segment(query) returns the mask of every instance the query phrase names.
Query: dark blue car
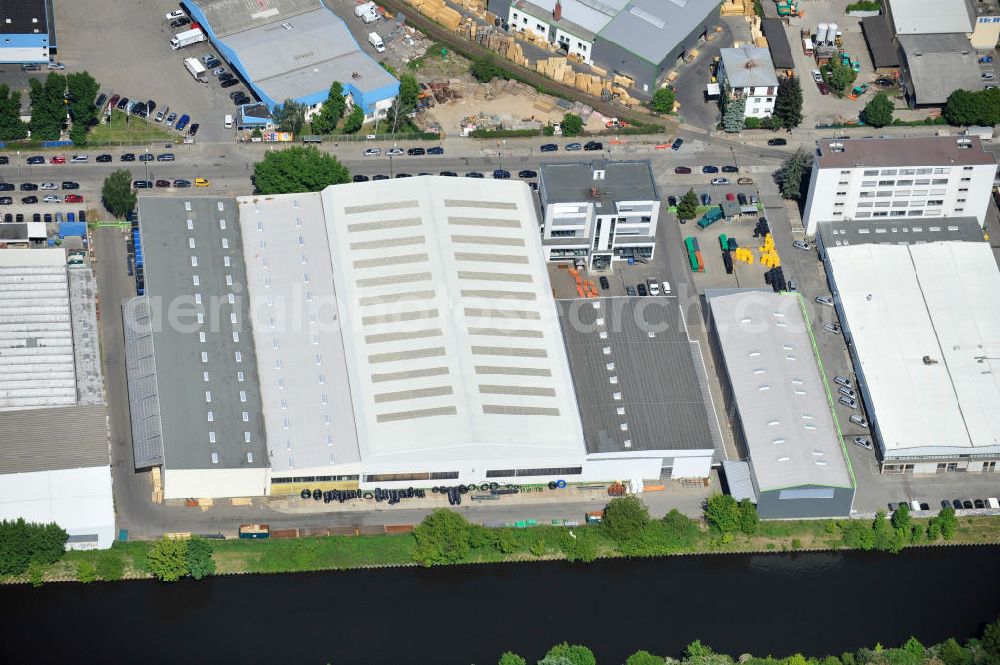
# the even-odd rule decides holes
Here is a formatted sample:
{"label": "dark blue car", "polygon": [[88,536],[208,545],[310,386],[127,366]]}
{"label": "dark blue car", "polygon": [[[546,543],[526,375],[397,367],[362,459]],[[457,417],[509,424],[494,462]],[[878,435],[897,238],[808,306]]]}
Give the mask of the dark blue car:
{"label": "dark blue car", "polygon": [[719,171],[718,167],[714,166],[704,166],[702,169],[702,173],[707,174],[711,174],[718,173]]}
{"label": "dark blue car", "polygon": [[187,114],[183,114],[177,122],[175,129],[179,131],[183,130],[188,124],[190,120],[190,118]]}

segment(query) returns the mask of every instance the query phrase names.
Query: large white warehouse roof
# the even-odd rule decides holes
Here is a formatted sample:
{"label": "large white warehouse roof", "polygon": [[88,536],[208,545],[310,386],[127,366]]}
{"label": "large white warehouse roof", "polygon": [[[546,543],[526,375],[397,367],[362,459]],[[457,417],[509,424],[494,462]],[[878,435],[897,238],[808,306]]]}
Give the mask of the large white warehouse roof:
{"label": "large white warehouse roof", "polygon": [[854,345],[880,439],[888,455],[924,455],[981,452],[968,449],[1000,446],[1000,348],[1000,270],[987,243],[940,242],[915,245],[862,245],[828,248],[829,268],[848,332]]}

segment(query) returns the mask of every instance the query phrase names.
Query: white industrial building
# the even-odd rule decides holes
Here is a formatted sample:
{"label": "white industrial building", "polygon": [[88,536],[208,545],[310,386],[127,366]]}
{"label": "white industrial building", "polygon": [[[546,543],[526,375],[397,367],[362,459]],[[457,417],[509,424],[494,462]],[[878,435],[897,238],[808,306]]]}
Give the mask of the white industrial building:
{"label": "white industrial building", "polygon": [[935,242],[919,244],[868,244],[826,248],[828,277],[855,367],[859,392],[867,407],[871,428],[881,452],[883,471],[901,473],[994,472],[1000,457],[1000,346],[1000,273],[989,244],[980,242]]}
{"label": "white industrial building", "polygon": [[720,63],[717,77],[719,81],[728,92],[730,100],[743,99],[745,104],[744,117],[764,118],[773,114],[778,85],[778,81],[769,49],[764,47],[744,46],[737,48],[724,48],[720,50]]}
{"label": "white industrial building", "polygon": [[924,218],[975,217],[983,226],[997,167],[994,155],[985,150],[978,136],[934,136],[930,137],[855,139],[848,140],[824,139],[817,141],[804,216],[807,235],[815,235],[819,222],[889,218]]}
{"label": "white industrial building", "polygon": [[542,243],[546,261],[582,261],[594,270],[608,270],[613,261],[632,258],[651,259],[655,251],[660,202],[649,161],[613,161],[595,160],[590,162],[541,164],[540,168],[539,191],[544,221]]}
{"label": "white industrial building", "polygon": [[23,518],[30,522],[56,522],[70,534],[68,547],[82,549],[111,547],[115,530],[108,435],[101,374],[95,306],[96,292],[93,275],[87,267],[68,267],[64,249],[8,249],[0,252],[0,440],[0,519]]}
{"label": "white industrial building", "polygon": [[[843,444],[830,392],[814,349],[808,321],[804,316],[799,295],[758,290],[726,289],[706,293],[711,313],[712,326],[727,404],[727,415],[741,453],[745,456],[753,492],[746,497],[756,502],[761,518],[774,519],[849,516],[854,496],[855,481]],[[731,461],[726,467],[727,477],[735,466]]]}

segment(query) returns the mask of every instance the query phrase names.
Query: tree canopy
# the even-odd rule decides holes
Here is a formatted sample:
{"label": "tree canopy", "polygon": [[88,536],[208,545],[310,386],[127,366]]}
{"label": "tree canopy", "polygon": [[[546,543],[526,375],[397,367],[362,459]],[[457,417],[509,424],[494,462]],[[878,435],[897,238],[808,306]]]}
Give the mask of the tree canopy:
{"label": "tree canopy", "polygon": [[338,81],[334,81],[330,88],[327,100],[323,104],[320,110],[312,119],[312,131],[317,134],[330,134],[335,132],[338,124],[345,111],[347,105],[342,84]]}
{"label": "tree canopy", "polygon": [[5,84],[0,84],[0,141],[12,141],[26,138],[29,126],[21,120],[21,91],[12,90]]}
{"label": "tree canopy", "polygon": [[470,73],[476,80],[483,83],[487,83],[495,78],[503,76],[503,70],[495,62],[491,56],[486,57],[475,60],[470,67]]}
{"label": "tree canopy", "polygon": [[886,93],[883,91],[876,94],[867,104],[861,112],[861,120],[867,125],[878,128],[891,124],[893,120],[894,107],[893,103]]}
{"label": "tree canopy", "polygon": [[572,113],[566,113],[562,120],[562,131],[564,136],[571,137],[577,136],[582,132],[584,123],[581,117]]}
{"label": "tree canopy", "polygon": [[349,134],[355,133],[362,128],[365,119],[363,110],[359,104],[354,104],[352,109],[345,118],[342,129],[344,133]]}
{"label": "tree canopy", "polygon": [[436,509],[421,522],[412,532],[417,543],[413,553],[414,560],[425,566],[458,562],[468,555],[472,546],[473,531],[481,527],[471,524],[461,514],[445,509]]}
{"label": "tree canopy", "polygon": [[674,108],[675,100],[674,90],[667,85],[656,90],[651,101],[651,108],[658,113],[672,113]]}
{"label": "tree canopy", "polygon": [[782,198],[798,200],[802,197],[806,178],[810,172],[812,161],[811,156],[800,147],[794,154],[789,157],[777,172],[775,177],[780,187]]}
{"label": "tree canopy", "polygon": [[824,78],[832,90],[834,90],[838,96],[842,97],[848,88],[853,84],[856,79],[857,74],[849,64],[845,65],[839,57],[834,57],[824,69]]}
{"label": "tree canopy", "polygon": [[169,582],[174,582],[188,575],[189,571],[187,559],[188,542],[184,540],[171,539],[164,536],[153,544],[147,553],[147,564],[151,573],[159,580]]}
{"label": "tree canopy", "polygon": [[21,518],[0,521],[0,575],[21,575],[33,564],[51,564],[60,560],[65,552],[65,545],[68,539],[66,531],[54,523],[30,523]]}
{"label": "tree canopy", "polygon": [[305,123],[305,115],[306,109],[305,105],[292,99],[286,99],[282,104],[275,107],[273,113],[273,120],[280,130],[297,134],[300,132]]}
{"label": "tree canopy", "polygon": [[105,208],[116,218],[121,218],[135,208],[137,198],[136,193],[132,187],[132,178],[130,172],[124,169],[118,169],[105,178],[102,189],[102,201]]}
{"label": "tree canopy", "polygon": [[211,575],[215,573],[215,564],[212,554],[213,549],[211,544],[206,538],[191,538],[187,543],[187,549],[186,556],[188,571],[191,577],[195,579],[201,579],[206,576]]}
{"label": "tree canopy", "polygon": [[680,220],[689,220],[694,218],[697,213],[697,208],[699,204],[699,200],[692,188],[687,191],[677,204],[677,215]]}
{"label": "tree canopy", "polygon": [[420,91],[419,84],[414,76],[410,74],[405,74],[399,77],[400,85],[399,94],[388,112],[387,119],[391,131],[398,132],[408,131],[411,127],[409,116],[415,110]]}
{"label": "tree canopy", "polygon": [[319,191],[330,185],[350,182],[350,173],[334,156],[321,152],[314,146],[296,146],[281,150],[269,151],[262,160],[254,165],[255,185],[258,192],[262,194],[275,194]]}
{"label": "tree canopy", "polygon": [[745,99],[738,98],[727,101],[723,114],[722,123],[724,131],[728,133],[737,133],[743,129],[745,121],[744,115],[745,111]]}
{"label": "tree canopy", "polygon": [[51,71],[43,83],[35,78],[29,79],[30,89],[29,93],[32,110],[29,126],[32,138],[42,140],[60,140],[62,126],[65,121],[67,112],[67,105],[65,97],[66,89],[66,76]]}
{"label": "tree canopy", "polygon": [[799,77],[780,78],[774,106],[773,117],[777,119],[784,128],[790,130],[800,125],[803,118],[803,94]]}
{"label": "tree canopy", "polygon": [[1000,87],[972,92],[965,90],[956,90],[950,94],[943,109],[943,115],[950,124],[962,126],[974,125],[993,126],[1000,123]]}

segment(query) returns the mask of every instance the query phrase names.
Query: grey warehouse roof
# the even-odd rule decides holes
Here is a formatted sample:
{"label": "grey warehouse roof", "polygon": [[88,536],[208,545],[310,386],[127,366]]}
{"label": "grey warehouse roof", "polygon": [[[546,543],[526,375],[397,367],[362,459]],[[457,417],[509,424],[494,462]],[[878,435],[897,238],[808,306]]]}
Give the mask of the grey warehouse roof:
{"label": "grey warehouse roof", "polygon": [[769,50],[762,47],[744,46],[739,48],[726,48],[720,49],[720,54],[728,82],[733,88],[754,87],[771,87],[779,85],[771,58]]}
{"label": "grey warehouse roof", "polygon": [[194,0],[193,3],[201,9],[218,37],[223,38],[235,33],[274,23],[279,23],[300,14],[316,10],[318,3],[314,0],[266,0],[266,2],[253,2],[246,0]]}
{"label": "grey warehouse roof", "polygon": [[750,290],[709,298],[712,321],[741,424],[751,467],[759,492],[812,485],[853,488],[853,481],[832,409],[828,388],[817,364],[808,323],[804,318],[798,296]]}
{"label": "grey warehouse roof", "polygon": [[973,28],[973,19],[967,0],[888,0],[896,32],[898,36],[939,33],[971,33]]}
{"label": "grey warehouse roof", "polygon": [[[557,203],[594,202],[609,208],[597,212],[603,214],[612,212],[616,203],[628,201],[657,201],[658,197],[649,161],[611,161],[596,160],[589,162],[540,164],[539,170],[540,184],[539,188],[543,206]],[[595,171],[603,171],[603,178],[595,179]],[[591,189],[597,187],[596,197]]]}
{"label": "grey warehouse roof", "polygon": [[791,48],[783,24],[780,19],[772,18],[763,18],[761,22],[761,29],[767,40],[773,65],[780,69],[796,69]]}
{"label": "grey warehouse roof", "polygon": [[824,139],[817,141],[817,151],[815,163],[820,168],[838,168],[930,166],[993,164],[996,160],[992,153],[985,150],[979,136],[924,136],[920,137],[896,137],[846,140]]}
{"label": "grey warehouse roof", "polygon": [[[166,469],[226,469],[267,467],[267,460],[252,333],[250,328],[241,237],[234,199],[180,196],[176,197],[141,197],[139,204],[140,229],[145,261],[146,299],[152,310],[151,326],[137,326],[139,338],[149,335],[155,366],[157,404]],[[130,384],[141,377],[129,369]],[[138,404],[131,402],[134,415]],[[137,322],[125,320],[126,327]],[[146,377],[151,368],[145,364]]]}
{"label": "grey warehouse roof", "polygon": [[647,298],[558,299],[559,313],[581,416],[588,453],[618,453],[630,451],[711,450],[716,447],[717,423],[704,378],[695,367],[702,362],[696,342],[689,340],[676,298]]}
{"label": "grey warehouse roof", "polygon": [[110,457],[105,406],[101,405],[57,407],[0,413],[0,432],[4,433],[0,441],[0,474],[22,473],[103,466],[110,466]]}
{"label": "grey warehouse roof", "polygon": [[650,63],[659,66],[679,43],[683,42],[706,17],[718,11],[719,0],[631,0],[626,8],[615,16],[598,34],[598,38],[615,43]]}
{"label": "grey warehouse roof", "polygon": [[976,52],[972,49],[968,36],[963,33],[940,34],[897,35],[904,54],[916,103],[922,105],[945,103],[949,95],[957,89],[975,90],[980,88],[982,84]]}
{"label": "grey warehouse roof", "polygon": [[900,66],[898,52],[893,40],[893,35],[887,24],[887,19],[884,15],[861,18],[861,27],[876,68],[893,68]]}
{"label": "grey warehouse roof", "polygon": [[984,242],[983,231],[975,217],[957,217],[955,218],[928,218],[896,220],[857,220],[826,222],[819,222],[817,234],[826,248],[861,244],[915,244],[939,241],[959,241]]}

